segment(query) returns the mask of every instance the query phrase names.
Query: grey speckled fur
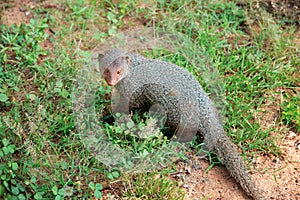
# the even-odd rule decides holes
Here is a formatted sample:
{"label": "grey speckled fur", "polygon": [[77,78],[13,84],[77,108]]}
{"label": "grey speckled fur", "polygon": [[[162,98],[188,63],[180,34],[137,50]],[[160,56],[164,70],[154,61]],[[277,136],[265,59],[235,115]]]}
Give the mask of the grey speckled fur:
{"label": "grey speckled fur", "polygon": [[[264,197],[253,181],[242,159],[229,139],[224,131],[216,110],[212,102],[205,93],[197,80],[186,70],[171,63],[145,58],[137,54],[127,53],[117,49],[112,49],[105,52],[99,56],[99,64],[101,72],[108,71],[112,73],[111,69],[117,67],[123,69],[121,77],[115,85],[120,94],[120,101],[116,111],[128,113],[132,109],[138,109],[150,105],[158,104],[165,110],[167,117],[166,123],[169,127],[176,128],[176,139],[184,142],[192,140],[197,131],[200,131],[204,138],[206,145],[210,151],[216,152],[231,174],[240,184],[247,194],[251,196],[255,199],[265,199]],[[120,59],[127,57],[126,61]]]}

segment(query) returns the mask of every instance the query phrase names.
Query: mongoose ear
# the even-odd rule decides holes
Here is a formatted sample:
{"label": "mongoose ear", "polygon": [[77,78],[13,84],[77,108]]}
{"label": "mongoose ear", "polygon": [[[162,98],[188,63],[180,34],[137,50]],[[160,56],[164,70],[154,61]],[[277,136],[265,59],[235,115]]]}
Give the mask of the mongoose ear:
{"label": "mongoose ear", "polygon": [[130,62],[130,57],[127,55],[123,56],[121,58],[122,63],[128,65],[129,65],[131,61]]}

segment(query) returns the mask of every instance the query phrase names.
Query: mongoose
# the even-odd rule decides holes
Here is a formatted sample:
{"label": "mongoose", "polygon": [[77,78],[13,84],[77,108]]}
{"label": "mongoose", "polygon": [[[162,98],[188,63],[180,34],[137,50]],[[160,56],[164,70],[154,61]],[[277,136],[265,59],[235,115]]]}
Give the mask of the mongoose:
{"label": "mongoose", "polygon": [[125,112],[134,109],[142,109],[147,110],[151,105],[158,104],[166,111],[166,124],[175,130],[177,140],[184,142],[191,141],[198,130],[203,136],[209,151],[214,151],[220,158],[231,174],[246,192],[255,199],[265,199],[262,193],[257,187],[251,177],[242,159],[224,131],[217,112],[212,102],[206,94],[197,80],[186,70],[174,64],[147,58],[133,53],[128,53],[118,49],[112,49],[106,51],[98,56],[100,71],[107,84],[111,86],[115,86],[119,92],[121,101],[116,111]]}

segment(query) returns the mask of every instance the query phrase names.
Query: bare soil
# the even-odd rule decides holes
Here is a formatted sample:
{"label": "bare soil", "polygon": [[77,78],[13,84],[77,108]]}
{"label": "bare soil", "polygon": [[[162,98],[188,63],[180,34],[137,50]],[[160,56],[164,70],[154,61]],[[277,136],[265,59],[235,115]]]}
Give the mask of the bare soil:
{"label": "bare soil", "polygon": [[[257,185],[265,192],[266,199],[287,200],[300,200],[300,135],[296,135],[296,133],[288,132],[279,146],[283,154],[278,158],[268,155],[263,155],[254,160],[254,166],[251,167],[252,176]],[[227,200],[250,200],[251,198],[246,195],[241,188],[230,175],[224,166],[216,166],[214,167],[206,173],[205,171],[209,166],[208,161],[205,160],[198,157],[193,157],[190,164],[182,162],[177,165],[181,169],[181,173],[177,174],[175,178],[183,181],[183,186],[187,191],[186,199],[190,199],[192,200],[205,198],[212,200],[222,199]]]}

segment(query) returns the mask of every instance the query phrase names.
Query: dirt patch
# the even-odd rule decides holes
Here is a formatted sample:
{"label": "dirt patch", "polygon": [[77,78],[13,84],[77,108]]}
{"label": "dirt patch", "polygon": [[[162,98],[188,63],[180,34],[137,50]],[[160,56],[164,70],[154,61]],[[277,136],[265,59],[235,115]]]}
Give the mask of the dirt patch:
{"label": "dirt patch", "polygon": [[287,24],[299,24],[300,20],[300,3],[299,1],[291,0],[267,0],[265,1],[260,1],[258,4],[260,5],[257,7],[261,6],[263,7],[270,13],[275,17],[280,19],[284,19]]}
{"label": "dirt patch", "polygon": [[[300,200],[300,136],[290,131],[282,141],[280,148],[283,153],[278,159],[274,156],[266,155],[258,158],[254,161],[255,165],[251,168],[252,176],[258,187],[262,189],[267,199],[286,200]],[[204,198],[212,200],[218,199],[231,200],[250,200],[251,198],[246,195],[241,188],[229,174],[229,173],[224,166],[216,166],[206,173],[205,171],[209,165],[208,161],[195,157],[191,159],[189,164],[181,162],[178,165],[182,172],[173,177],[183,181],[183,187],[187,190],[187,195],[185,199],[190,199],[192,200]],[[186,172],[190,170],[190,174]]]}
{"label": "dirt patch", "polygon": [[[285,93],[285,90],[281,88],[278,88],[273,91],[264,95],[264,98],[263,105],[259,108],[260,110],[257,115],[254,116],[256,121],[260,124],[263,129],[266,130],[272,128],[276,128],[276,130],[282,130],[287,128],[285,127],[280,127],[276,126],[276,121],[278,121],[280,117],[280,111],[281,109],[280,104],[283,98],[283,94]],[[275,136],[276,136],[276,133],[270,133]]]}
{"label": "dirt patch", "polygon": [[4,24],[10,25],[15,24],[19,26],[22,23],[28,24],[31,18],[32,18],[32,14],[29,10],[28,8],[34,8],[34,2],[31,0],[25,0],[23,1],[5,1],[1,3],[1,8],[4,8],[1,13],[1,22]]}
{"label": "dirt patch", "polygon": [[183,182],[183,187],[186,191],[186,195],[185,199],[189,200],[190,199],[192,200],[205,198],[206,199],[229,199],[236,200],[247,199],[251,199],[244,193],[242,189],[235,181],[230,175],[226,168],[222,166],[216,166],[207,172],[205,172],[209,166],[209,162],[205,160],[198,157],[191,158],[189,163],[185,163],[181,162],[177,165],[181,172],[173,177],[176,179]]}

